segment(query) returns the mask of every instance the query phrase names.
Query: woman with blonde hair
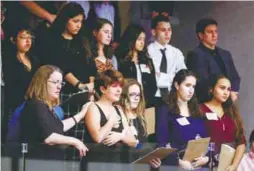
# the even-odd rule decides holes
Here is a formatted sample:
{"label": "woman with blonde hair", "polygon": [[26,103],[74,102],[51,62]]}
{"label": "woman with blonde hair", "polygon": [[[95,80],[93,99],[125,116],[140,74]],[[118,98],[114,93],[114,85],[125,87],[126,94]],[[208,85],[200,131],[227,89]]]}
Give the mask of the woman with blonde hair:
{"label": "woman with blonde hair", "polygon": [[146,123],[144,115],[145,109],[145,100],[143,90],[140,84],[134,79],[126,79],[125,82],[120,100],[120,105],[122,108],[126,116],[128,123],[130,127],[135,129],[134,134],[139,141],[142,142],[146,141],[147,131],[146,127]]}
{"label": "woman with blonde hair", "polygon": [[[122,108],[127,119],[129,126],[130,132],[136,137],[137,143],[147,142],[147,128],[144,114],[145,112],[145,108],[146,104],[145,103],[145,99],[142,86],[141,86],[139,82],[134,79],[126,79],[125,82],[119,104]],[[157,158],[152,160],[148,163],[154,168],[158,168],[161,164],[161,160]]]}
{"label": "woman with blonde hair", "polygon": [[26,93],[25,98],[27,101],[21,113],[20,118],[20,139],[22,142],[37,143],[45,143],[49,145],[63,144],[67,145],[71,145],[79,150],[80,156],[84,156],[88,150],[86,146],[79,139],[72,137],[63,135],[67,131],[83,119],[87,111],[87,107],[89,104],[83,106],[82,110],[78,113],[70,118],[61,121],[56,115],[53,110],[53,106],[59,105],[59,96],[62,86],[64,86],[63,77],[62,71],[58,67],[50,65],[46,65],[39,68],[34,75]]}

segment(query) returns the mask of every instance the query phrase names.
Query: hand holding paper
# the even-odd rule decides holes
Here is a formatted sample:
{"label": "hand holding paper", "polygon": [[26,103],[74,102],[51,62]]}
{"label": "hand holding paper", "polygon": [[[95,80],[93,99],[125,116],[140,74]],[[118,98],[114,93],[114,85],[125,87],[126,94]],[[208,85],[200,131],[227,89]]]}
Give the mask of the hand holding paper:
{"label": "hand holding paper", "polygon": [[206,156],[202,157],[196,158],[194,162],[192,162],[192,166],[195,168],[205,165],[209,160],[210,159]]}
{"label": "hand holding paper", "polygon": [[154,158],[156,159],[153,159],[149,161],[149,165],[153,168],[157,168],[160,167],[161,163],[161,160],[158,158]]}
{"label": "hand holding paper", "polygon": [[187,147],[184,155],[183,160],[185,160],[191,162],[197,158],[201,157],[199,156],[204,156],[206,154],[207,150],[210,140],[210,138],[200,138],[196,140],[192,140],[188,141]]}
{"label": "hand holding paper", "polygon": [[184,169],[189,170],[194,170],[194,168],[191,163],[191,162],[184,160],[179,159],[179,166]]}

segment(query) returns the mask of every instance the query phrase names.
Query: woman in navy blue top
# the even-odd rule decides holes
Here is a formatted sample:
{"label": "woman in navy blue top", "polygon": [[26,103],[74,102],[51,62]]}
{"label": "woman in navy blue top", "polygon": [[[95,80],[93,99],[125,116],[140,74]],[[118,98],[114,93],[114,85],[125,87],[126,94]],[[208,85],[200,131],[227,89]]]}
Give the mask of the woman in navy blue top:
{"label": "woman in navy blue top", "polygon": [[[200,116],[201,116],[198,107],[197,100],[194,93],[196,82],[196,78],[194,74],[190,71],[183,69],[178,72],[175,77],[173,81],[172,87],[168,99],[168,106],[163,109],[164,111],[158,118],[156,121],[156,139],[160,146],[166,146],[169,142],[172,148],[176,148],[180,151],[186,148],[187,142],[198,137],[207,137],[207,135],[203,121]],[[163,164],[178,165],[183,168],[190,170],[194,169],[195,167],[199,167],[205,165],[208,161],[208,157],[200,157],[195,161],[191,163],[188,161],[184,161],[180,159],[178,153],[173,154],[168,156],[163,162]]]}

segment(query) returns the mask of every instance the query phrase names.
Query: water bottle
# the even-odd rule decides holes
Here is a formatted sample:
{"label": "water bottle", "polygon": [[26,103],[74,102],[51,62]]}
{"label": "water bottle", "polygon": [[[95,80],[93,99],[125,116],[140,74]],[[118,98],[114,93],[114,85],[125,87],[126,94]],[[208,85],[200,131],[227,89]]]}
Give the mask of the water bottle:
{"label": "water bottle", "polygon": [[201,138],[201,137],[198,133],[195,137],[196,140]]}
{"label": "water bottle", "polygon": [[211,171],[213,171],[214,162],[213,158],[214,160],[213,156],[215,148],[215,143],[214,142],[210,142],[209,145],[209,153],[210,163],[210,167]]}
{"label": "water bottle", "polygon": [[26,165],[26,160],[25,157],[27,152],[28,154],[28,144],[26,143],[22,143],[21,146],[22,160],[24,161],[22,162],[23,168],[22,166],[23,170],[24,171],[25,171]]}

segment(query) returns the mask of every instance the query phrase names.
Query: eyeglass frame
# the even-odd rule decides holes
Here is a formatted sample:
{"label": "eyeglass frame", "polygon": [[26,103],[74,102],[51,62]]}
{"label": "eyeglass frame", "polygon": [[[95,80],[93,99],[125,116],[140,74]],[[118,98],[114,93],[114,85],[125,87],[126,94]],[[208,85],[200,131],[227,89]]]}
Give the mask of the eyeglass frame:
{"label": "eyeglass frame", "polygon": [[35,36],[18,36],[20,39],[25,40],[23,39],[28,40],[26,39],[34,40],[35,38]]}
{"label": "eyeglass frame", "polygon": [[61,87],[65,86],[66,84],[66,82],[55,81],[49,80],[47,81],[56,85],[59,84],[57,85],[61,85]]}
{"label": "eyeglass frame", "polygon": [[141,98],[141,93],[129,93],[129,97],[132,98],[138,98],[136,97]]}

